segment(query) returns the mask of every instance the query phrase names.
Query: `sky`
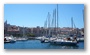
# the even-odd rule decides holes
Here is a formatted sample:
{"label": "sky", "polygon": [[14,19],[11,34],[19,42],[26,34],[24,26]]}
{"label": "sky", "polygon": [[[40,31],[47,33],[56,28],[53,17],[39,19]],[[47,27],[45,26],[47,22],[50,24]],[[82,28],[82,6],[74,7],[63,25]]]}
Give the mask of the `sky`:
{"label": "sky", "polygon": [[[44,23],[47,17],[48,12],[49,12],[51,16],[50,17],[52,20],[53,10],[57,8],[57,5],[55,4],[4,4],[4,23],[7,19],[7,23],[11,24],[12,25],[22,26],[29,27],[38,27],[36,26],[44,27]],[[73,16],[73,20],[77,28],[83,28],[84,26],[83,12],[84,8],[84,4],[58,4],[58,17],[59,27],[62,27],[60,28],[65,27],[71,27],[71,19]]]}

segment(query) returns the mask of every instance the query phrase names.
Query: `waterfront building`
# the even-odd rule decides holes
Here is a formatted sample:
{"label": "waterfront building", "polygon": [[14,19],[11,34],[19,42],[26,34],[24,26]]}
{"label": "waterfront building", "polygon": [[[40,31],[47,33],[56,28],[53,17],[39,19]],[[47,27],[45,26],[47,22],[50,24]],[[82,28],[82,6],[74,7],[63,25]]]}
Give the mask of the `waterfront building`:
{"label": "waterfront building", "polygon": [[[23,32],[23,28],[24,29],[25,35],[32,34],[36,36],[44,36],[48,34],[49,32],[49,28],[39,27],[40,26],[34,27],[22,27],[14,25],[11,25],[7,23],[7,19],[4,23],[4,35],[8,34],[8,35],[21,36],[22,36]],[[78,33],[79,35],[83,34],[84,36],[84,28],[79,29],[77,28],[73,28],[73,29],[69,27],[65,27],[61,28],[58,28],[58,34],[74,34],[72,33],[77,34]],[[52,28],[51,26],[50,30],[51,28],[51,34],[55,35],[56,34],[55,29],[56,31],[56,28]],[[73,30],[73,31],[72,32],[72,30]],[[77,31],[78,31],[79,32],[77,32]]]}

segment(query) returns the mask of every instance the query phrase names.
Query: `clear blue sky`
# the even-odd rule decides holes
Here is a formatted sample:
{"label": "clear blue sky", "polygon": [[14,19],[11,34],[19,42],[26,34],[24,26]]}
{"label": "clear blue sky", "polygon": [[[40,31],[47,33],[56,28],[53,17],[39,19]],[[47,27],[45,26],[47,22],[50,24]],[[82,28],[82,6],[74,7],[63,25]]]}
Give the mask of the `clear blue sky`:
{"label": "clear blue sky", "polygon": [[[46,19],[48,13],[49,11],[52,17],[53,10],[57,7],[56,4],[5,4],[4,7],[4,21],[6,21],[7,19],[8,23],[10,23],[12,25],[23,26],[30,27],[34,27],[38,26],[43,27],[44,25],[44,23]],[[59,10],[58,8],[59,12],[58,10],[59,15],[58,13],[59,17],[59,27],[71,27],[71,17],[73,17],[74,22],[76,26],[76,27],[81,28],[85,27],[84,26],[83,19],[83,14],[82,10],[84,10],[84,4],[59,4],[58,6]]]}

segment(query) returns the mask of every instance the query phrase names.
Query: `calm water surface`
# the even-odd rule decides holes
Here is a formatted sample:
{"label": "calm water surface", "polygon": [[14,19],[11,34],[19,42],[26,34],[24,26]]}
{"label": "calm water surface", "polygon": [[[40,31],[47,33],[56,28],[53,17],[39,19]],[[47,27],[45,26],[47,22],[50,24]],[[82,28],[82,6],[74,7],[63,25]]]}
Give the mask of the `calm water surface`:
{"label": "calm water surface", "polygon": [[28,40],[26,41],[17,41],[14,43],[5,43],[4,45],[4,49],[84,49],[84,42],[81,42],[74,46],[68,46],[62,45],[64,46],[54,44],[46,43],[42,43],[38,40]]}

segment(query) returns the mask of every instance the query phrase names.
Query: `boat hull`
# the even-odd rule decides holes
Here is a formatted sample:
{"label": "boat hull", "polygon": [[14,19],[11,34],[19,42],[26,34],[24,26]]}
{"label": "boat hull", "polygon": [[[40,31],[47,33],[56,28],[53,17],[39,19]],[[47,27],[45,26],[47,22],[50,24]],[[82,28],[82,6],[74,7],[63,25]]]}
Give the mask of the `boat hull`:
{"label": "boat hull", "polygon": [[49,42],[52,44],[56,44],[65,45],[77,45],[77,42],[73,42],[69,41],[70,42],[66,41],[53,41]]}
{"label": "boat hull", "polygon": [[11,41],[4,41],[4,43],[13,43],[17,42],[13,40]]}

